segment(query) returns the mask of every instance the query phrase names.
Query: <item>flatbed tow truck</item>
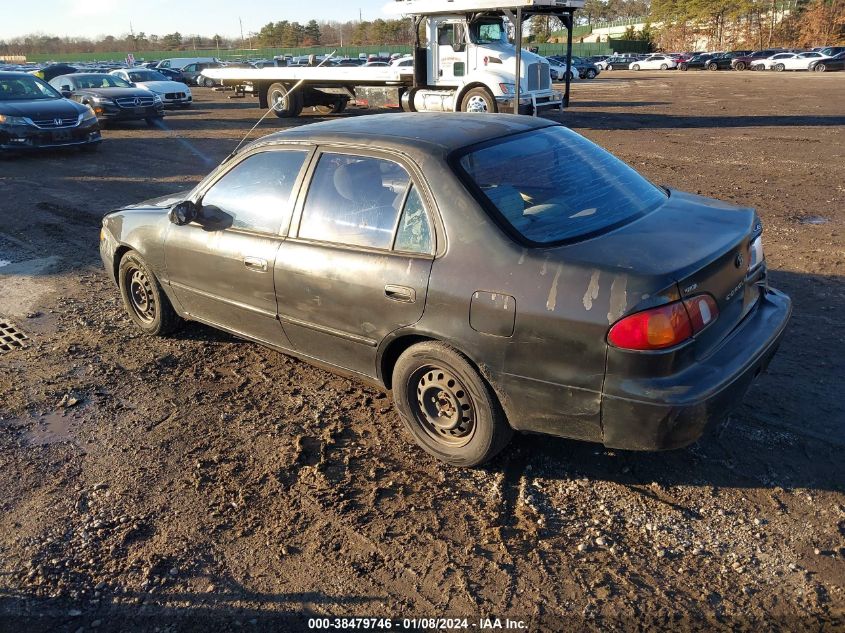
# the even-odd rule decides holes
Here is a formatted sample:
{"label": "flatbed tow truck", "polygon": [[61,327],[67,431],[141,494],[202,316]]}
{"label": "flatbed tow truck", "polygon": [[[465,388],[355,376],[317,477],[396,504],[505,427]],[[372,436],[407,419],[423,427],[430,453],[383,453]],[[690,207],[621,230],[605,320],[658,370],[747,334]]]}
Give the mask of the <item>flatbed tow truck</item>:
{"label": "flatbed tow truck", "polygon": [[[207,69],[204,74],[242,93],[247,91],[258,97],[260,107],[273,110],[279,118],[297,117],[305,107],[338,113],[344,110],[350,100],[399,104],[403,110],[413,112],[511,112],[537,115],[543,109],[562,109],[569,104],[570,79],[567,73],[564,93],[552,88],[548,62],[543,57],[522,49],[524,21],[534,16],[554,16],[559,18],[567,29],[567,61],[570,66],[574,12],[584,4],[584,0],[395,0],[389,12],[410,17],[414,35],[413,66],[362,67],[332,66],[270,66],[259,69],[227,68]],[[510,43],[508,23],[513,26],[514,44]]]}

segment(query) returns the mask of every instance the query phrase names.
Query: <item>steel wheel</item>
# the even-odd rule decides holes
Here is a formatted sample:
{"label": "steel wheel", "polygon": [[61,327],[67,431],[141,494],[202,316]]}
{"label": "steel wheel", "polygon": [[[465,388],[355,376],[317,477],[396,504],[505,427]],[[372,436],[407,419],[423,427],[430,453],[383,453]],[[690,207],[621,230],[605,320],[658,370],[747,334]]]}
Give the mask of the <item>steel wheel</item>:
{"label": "steel wheel", "polygon": [[466,388],[457,377],[447,369],[434,365],[428,365],[420,369],[411,376],[411,386],[416,388],[416,403],[412,408],[416,423],[434,440],[452,448],[463,446],[471,440],[475,427],[475,409],[471,398]]}
{"label": "steel wheel", "polygon": [[157,312],[157,304],[151,283],[144,271],[138,268],[130,267],[126,272],[126,284],[129,290],[128,294],[130,305],[138,318],[145,323],[151,323],[155,320]]}
{"label": "steel wheel", "polygon": [[467,100],[467,112],[478,113],[485,113],[489,111],[488,106],[486,101],[482,96],[474,95]]}

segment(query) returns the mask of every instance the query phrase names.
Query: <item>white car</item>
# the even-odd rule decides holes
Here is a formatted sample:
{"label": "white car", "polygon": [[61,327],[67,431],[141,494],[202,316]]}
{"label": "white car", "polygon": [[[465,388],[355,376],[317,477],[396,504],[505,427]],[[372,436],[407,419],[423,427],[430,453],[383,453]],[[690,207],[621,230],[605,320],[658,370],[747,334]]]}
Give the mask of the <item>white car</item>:
{"label": "white car", "polygon": [[671,57],[666,55],[653,55],[645,59],[632,62],[629,66],[630,70],[638,71],[642,69],[645,70],[652,70],[657,69],[661,70],[676,69],[678,65],[677,61]]}
{"label": "white car", "polygon": [[[550,69],[551,79],[557,81],[561,81],[565,80],[567,72],[567,68],[566,64],[563,64],[552,59],[547,59]],[[575,80],[579,78],[579,73],[577,72],[570,72],[570,81]]]}
{"label": "white car", "polygon": [[814,61],[825,58],[825,56],[818,53],[811,52],[805,53],[778,53],[769,57],[755,62],[752,66],[752,70],[773,70],[777,71],[792,70],[809,70],[809,64]]}
{"label": "white car", "polygon": [[148,90],[158,95],[166,107],[171,106],[186,108],[192,104],[192,94],[190,89],[186,84],[169,80],[163,75],[157,71],[143,68],[131,68],[112,71],[110,74],[118,76],[131,83]]}

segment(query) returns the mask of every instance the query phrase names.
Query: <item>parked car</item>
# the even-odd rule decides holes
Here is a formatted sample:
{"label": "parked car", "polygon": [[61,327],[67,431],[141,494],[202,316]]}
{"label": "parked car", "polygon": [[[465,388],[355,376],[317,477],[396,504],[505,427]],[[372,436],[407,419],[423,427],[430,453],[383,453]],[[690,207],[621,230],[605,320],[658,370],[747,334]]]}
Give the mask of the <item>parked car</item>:
{"label": "parked car", "polygon": [[[751,69],[759,71],[762,70],[775,70],[782,71],[786,69],[786,64],[801,63],[800,59],[796,61],[797,54],[790,52],[781,52],[761,60],[757,60],[752,64]],[[809,62],[803,62],[808,66]]]}
{"label": "parked car", "polygon": [[404,57],[399,57],[395,58],[390,62],[390,66],[395,67],[407,68],[408,67],[413,68],[414,64],[413,56],[406,56]]}
{"label": "parked car", "polygon": [[665,55],[660,54],[656,55],[653,55],[643,60],[637,60],[629,65],[630,70],[638,71],[642,69],[657,69],[664,70],[677,68],[678,64],[672,57]]}
{"label": "parked car", "polygon": [[514,429],[600,442],[613,448],[653,450],[688,445],[733,408],[776,351],[791,312],[791,300],[768,285],[759,218],[753,210],[657,186],[596,145],[560,124],[541,118],[492,115],[415,113],[366,116],[292,128],[252,142],[189,191],[126,207],[104,216],[99,249],[107,272],[116,283],[131,321],[146,335],[166,335],[184,319],[199,321],[389,389],[406,431],[430,454],[453,465],[472,466],[490,459],[506,445]]}
{"label": "parked car", "polygon": [[781,54],[772,58],[773,62],[766,67],[776,71],[782,71],[787,70],[794,71],[809,70],[810,65],[814,62],[829,59],[828,57],[817,52],[804,52],[795,54]]}
{"label": "parked car", "polygon": [[101,141],[100,130],[95,113],[89,108],[66,98],[41,79],[24,72],[0,72],[0,154],[17,151],[76,146],[86,150],[95,150]]}
{"label": "parked car", "polygon": [[845,70],[845,52],[842,52],[834,57],[817,60],[811,62],[808,70],[819,72],[838,71]]}
{"label": "parked car", "polygon": [[143,69],[123,69],[110,72],[111,74],[119,77],[136,86],[142,87],[158,95],[165,107],[172,107],[189,108],[193,100],[190,88],[185,84],[171,81],[156,71]]}
{"label": "parked car", "polygon": [[156,69],[162,68],[181,69],[188,65],[200,63],[216,63],[220,61],[216,58],[212,57],[180,57],[178,58],[169,58],[161,60],[155,66]]}
{"label": "parked car", "polygon": [[54,78],[61,75],[74,73],[78,71],[77,67],[66,64],[51,64],[32,72],[32,74],[47,82],[51,81]]}
{"label": "parked car", "polygon": [[203,71],[210,68],[219,68],[223,66],[220,62],[194,62],[181,67],[180,71],[185,78],[187,84],[208,87],[213,87],[220,84],[220,82],[209,77],[203,76]]}
{"label": "parked car", "polygon": [[845,46],[834,46],[830,47],[826,47],[822,48],[819,52],[824,56],[829,57],[835,57],[839,55],[845,51]]}
{"label": "parked car", "polygon": [[[572,56],[571,60],[573,69],[578,74],[578,78],[583,79],[593,79],[598,76],[600,70],[595,64],[587,58],[583,58],[576,56]],[[551,56],[548,58],[551,62],[553,61],[556,65],[565,67],[566,59],[564,56]]]}
{"label": "parked car", "polygon": [[549,65],[551,79],[555,81],[564,81],[566,77],[567,73],[569,73],[570,81],[575,79],[579,76],[576,70],[570,71],[565,61],[561,62],[559,59],[553,58],[547,58]]}
{"label": "parked car", "polygon": [[776,54],[785,52],[783,49],[775,48],[773,49],[764,49],[752,52],[748,55],[740,56],[735,56],[731,61],[731,65],[733,69],[738,70],[755,69],[751,67],[756,63],[772,56]]}
{"label": "parked car", "polygon": [[682,71],[693,70],[701,70],[705,69],[706,65],[714,55],[709,53],[704,53],[693,57],[687,61],[682,62],[678,65],[678,69]]}
{"label": "parked car", "polygon": [[743,57],[750,53],[750,51],[730,51],[732,52],[723,53],[712,56],[706,63],[704,68],[711,71],[733,69],[732,59]]}
{"label": "parked car", "polygon": [[633,62],[639,61],[638,57],[631,55],[625,56],[616,56],[610,57],[602,62],[600,68],[603,70],[611,71],[615,69],[618,70],[623,69],[627,70]]}
{"label": "parked car", "polygon": [[64,96],[91,107],[101,123],[115,121],[145,120],[148,125],[153,125],[164,116],[164,106],[159,96],[144,88],[135,87],[120,77],[105,73],[93,74],[78,73],[54,78],[50,84]]}
{"label": "parked car", "polygon": [[166,77],[168,80],[177,82],[182,83],[187,85],[187,81],[181,70],[177,69],[163,68],[155,68],[154,70],[159,73]]}

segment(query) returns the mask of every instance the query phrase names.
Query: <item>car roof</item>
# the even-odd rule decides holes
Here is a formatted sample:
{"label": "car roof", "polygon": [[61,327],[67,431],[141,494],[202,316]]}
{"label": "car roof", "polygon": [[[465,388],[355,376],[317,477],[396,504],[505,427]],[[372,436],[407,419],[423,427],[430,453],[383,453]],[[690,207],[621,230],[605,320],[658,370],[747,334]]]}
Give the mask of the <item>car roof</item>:
{"label": "car roof", "polygon": [[8,78],[21,77],[32,77],[35,76],[27,72],[15,71],[0,71],[0,77]]}
{"label": "car roof", "polygon": [[436,153],[444,156],[460,148],[519,133],[559,125],[547,119],[509,114],[447,113],[389,113],[384,114],[350,117],[296,127],[266,136],[250,144],[247,148],[260,144],[285,141],[307,141],[320,144],[341,143],[357,143],[382,148],[396,150],[411,156],[422,156]]}

